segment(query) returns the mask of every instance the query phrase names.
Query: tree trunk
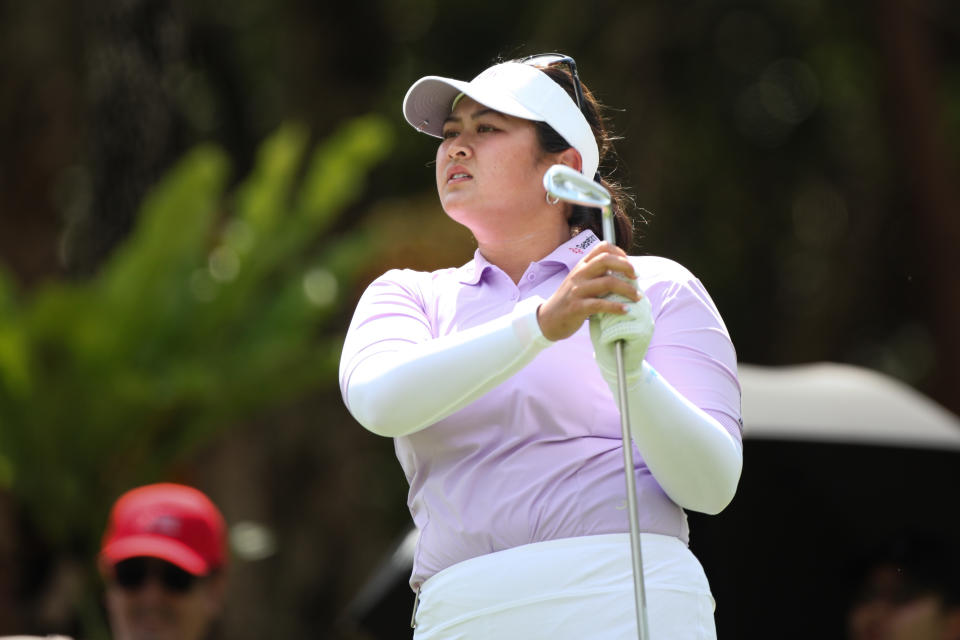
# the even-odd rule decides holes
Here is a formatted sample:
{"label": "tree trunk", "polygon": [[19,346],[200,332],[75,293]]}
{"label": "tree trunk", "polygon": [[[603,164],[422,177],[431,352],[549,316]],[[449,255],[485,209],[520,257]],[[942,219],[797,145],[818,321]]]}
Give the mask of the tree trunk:
{"label": "tree trunk", "polygon": [[69,270],[76,274],[92,272],[130,231],[141,201],[147,190],[182,151],[182,128],[175,103],[177,73],[185,63],[186,42],[183,25],[170,0],[97,0],[85,3],[87,88],[90,112],[89,147],[92,200],[90,208],[67,233],[65,258]]}
{"label": "tree trunk", "polygon": [[931,45],[934,14],[925,1],[882,0],[869,6],[875,11],[888,95],[887,101],[891,135],[900,163],[899,168],[914,209],[904,212],[916,222],[924,290],[927,300],[925,312],[933,337],[936,360],[929,391],[934,398],[955,412],[960,413],[960,396],[955,372],[960,368],[960,293],[955,280],[960,270],[960,194],[955,180],[960,173],[944,144],[944,127],[937,94],[939,78],[936,55]]}

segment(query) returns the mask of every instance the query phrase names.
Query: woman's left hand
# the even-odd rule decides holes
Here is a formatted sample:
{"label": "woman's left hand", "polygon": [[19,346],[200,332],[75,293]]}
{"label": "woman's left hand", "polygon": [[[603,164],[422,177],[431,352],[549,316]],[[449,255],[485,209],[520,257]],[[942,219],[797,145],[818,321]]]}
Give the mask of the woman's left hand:
{"label": "woman's left hand", "polygon": [[633,266],[623,250],[607,242],[602,242],[583,258],[569,273],[560,286],[538,310],[537,317],[543,336],[553,342],[573,335],[592,314],[599,313],[624,314],[627,310],[622,302],[605,298],[609,294],[617,294],[633,301],[639,301],[642,295],[632,281],[636,276]]}

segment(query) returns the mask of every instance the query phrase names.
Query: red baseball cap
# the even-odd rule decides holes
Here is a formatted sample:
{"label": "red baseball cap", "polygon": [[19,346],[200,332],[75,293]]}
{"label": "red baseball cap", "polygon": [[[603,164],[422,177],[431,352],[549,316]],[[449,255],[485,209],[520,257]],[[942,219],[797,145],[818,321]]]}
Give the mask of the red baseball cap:
{"label": "red baseball cap", "polygon": [[226,563],[226,527],[222,514],[206,495],[192,487],[169,483],[159,483],[132,489],[120,497],[112,508],[100,555],[102,566],[108,568],[125,559],[143,556],[159,558],[175,565],[194,575],[206,575]]}

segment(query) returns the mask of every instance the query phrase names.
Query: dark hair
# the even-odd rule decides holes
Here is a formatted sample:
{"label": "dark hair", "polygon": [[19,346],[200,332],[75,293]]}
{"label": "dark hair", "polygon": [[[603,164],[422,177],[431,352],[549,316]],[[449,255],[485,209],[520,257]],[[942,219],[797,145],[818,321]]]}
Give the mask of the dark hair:
{"label": "dark hair", "polygon": [[[600,157],[599,182],[610,192],[617,246],[629,252],[633,244],[633,224],[626,208],[633,203],[624,187],[610,177],[609,173],[615,165],[616,153],[612,143],[617,138],[610,132],[606,119],[602,113],[603,106],[594,97],[587,87],[581,82],[584,101],[582,111],[593,132],[598,144]],[[572,227],[591,230],[602,239],[601,211],[596,208],[573,205],[569,222]],[[572,146],[546,122],[534,121],[541,148],[548,153],[558,153]],[[557,83],[576,101],[574,83],[571,73],[563,63],[538,68]]]}

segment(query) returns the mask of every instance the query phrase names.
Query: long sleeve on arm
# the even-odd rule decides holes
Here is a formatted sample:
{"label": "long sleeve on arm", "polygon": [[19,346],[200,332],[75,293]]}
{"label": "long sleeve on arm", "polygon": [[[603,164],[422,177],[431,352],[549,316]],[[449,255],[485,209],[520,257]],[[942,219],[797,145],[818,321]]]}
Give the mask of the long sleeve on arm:
{"label": "long sleeve on arm", "polygon": [[738,484],[742,465],[742,445],[713,417],[687,399],[645,361],[640,379],[628,390],[630,423],[632,436],[648,467],[668,496],[683,508],[715,515],[723,510],[733,498]]}
{"label": "long sleeve on arm", "polygon": [[416,290],[393,281],[381,279],[371,285],[360,300],[345,341],[340,370],[341,388],[346,405],[356,420],[367,429],[380,435],[395,437],[407,435],[425,428],[469,404],[528,364],[550,341],[543,337],[536,316],[542,298],[532,297],[519,302],[511,313],[450,335],[434,337],[429,314]]}
{"label": "long sleeve on arm", "polygon": [[[711,514],[720,512],[734,497],[742,467],[742,451],[740,419],[740,389],[736,374],[736,354],[718,311],[700,282],[679,265],[670,262],[671,269],[680,272],[668,286],[654,286],[647,290],[657,311],[654,333],[646,358],[639,371],[629,372],[628,394],[629,416],[632,436],[650,471],[670,498],[683,508]],[[616,378],[608,381],[616,398]]]}

